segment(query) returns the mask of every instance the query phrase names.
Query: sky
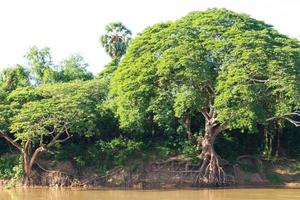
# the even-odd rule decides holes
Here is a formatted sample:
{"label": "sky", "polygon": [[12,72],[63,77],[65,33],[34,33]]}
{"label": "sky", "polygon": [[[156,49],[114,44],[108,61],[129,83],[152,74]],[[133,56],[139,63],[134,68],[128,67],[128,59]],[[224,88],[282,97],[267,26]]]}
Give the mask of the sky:
{"label": "sky", "polygon": [[99,42],[100,35],[104,33],[105,25],[114,21],[120,21],[126,25],[135,35],[151,25],[160,22],[174,20],[178,19],[192,11],[201,11],[211,8],[226,8],[241,13],[245,13],[256,19],[262,20],[272,25],[282,33],[292,37],[300,39],[300,0],[25,0],[0,0],[0,69],[17,64],[27,65],[24,56],[30,47],[34,45],[41,47],[49,47],[51,50],[53,61],[57,63],[63,59],[75,53],[80,53],[89,64],[89,70],[96,74],[101,71],[110,60],[101,46]]}

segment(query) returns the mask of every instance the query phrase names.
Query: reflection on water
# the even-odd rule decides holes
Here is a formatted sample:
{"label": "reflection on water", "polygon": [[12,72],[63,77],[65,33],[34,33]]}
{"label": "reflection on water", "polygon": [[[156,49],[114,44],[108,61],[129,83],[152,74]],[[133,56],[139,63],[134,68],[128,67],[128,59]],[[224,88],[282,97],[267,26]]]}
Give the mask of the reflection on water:
{"label": "reflection on water", "polygon": [[286,189],[274,188],[272,189],[210,189],[188,190],[153,190],[149,191],[135,190],[79,190],[57,189],[18,189],[10,190],[0,189],[0,200],[197,200],[267,200],[300,200],[300,189]]}

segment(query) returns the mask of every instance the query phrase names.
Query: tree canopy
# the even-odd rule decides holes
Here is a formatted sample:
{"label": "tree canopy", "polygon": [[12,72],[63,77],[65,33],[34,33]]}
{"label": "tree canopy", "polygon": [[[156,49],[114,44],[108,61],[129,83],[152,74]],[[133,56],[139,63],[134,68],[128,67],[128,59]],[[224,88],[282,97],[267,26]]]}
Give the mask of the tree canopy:
{"label": "tree canopy", "polygon": [[194,12],[181,19],[174,22],[158,24],[148,28],[134,40],[115,74],[111,93],[117,98],[117,112],[120,117],[122,126],[127,126],[143,122],[147,115],[154,114],[154,120],[162,113],[153,109],[159,106],[162,110],[166,105],[178,117],[182,117],[186,113],[198,113],[212,106],[218,113],[218,121],[222,122],[227,121],[230,128],[252,128],[257,122],[264,123],[274,117],[281,117],[299,109],[299,53],[300,47],[298,41],[280,34],[269,25],[251,18],[246,15],[239,14],[223,9],[212,9],[205,12]]}

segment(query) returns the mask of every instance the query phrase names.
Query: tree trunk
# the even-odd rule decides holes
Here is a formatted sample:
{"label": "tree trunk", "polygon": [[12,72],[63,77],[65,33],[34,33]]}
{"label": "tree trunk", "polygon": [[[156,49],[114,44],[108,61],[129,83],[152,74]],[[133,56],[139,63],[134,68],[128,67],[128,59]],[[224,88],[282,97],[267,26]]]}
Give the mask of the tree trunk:
{"label": "tree trunk", "polygon": [[48,150],[44,147],[41,147],[37,148],[31,156],[30,152],[31,144],[29,143],[27,148],[27,143],[25,146],[25,150],[23,154],[23,158],[24,164],[23,169],[24,167],[24,183],[23,181],[24,186],[29,186],[38,184],[37,183],[36,178],[32,168],[38,156]]}
{"label": "tree trunk", "polygon": [[265,158],[270,159],[271,159],[272,155],[273,148],[272,150],[273,142],[273,136],[271,132],[269,131],[267,126],[265,124],[264,129],[264,135],[265,139],[264,150],[263,155],[264,153]]}
{"label": "tree trunk", "polygon": [[214,147],[214,143],[217,135],[222,131],[226,129],[227,125],[226,123],[221,124],[217,124],[216,121],[216,115],[214,111],[210,111],[209,113],[205,113],[205,117],[206,121],[205,126],[205,132],[204,136],[201,141],[201,146],[202,150],[200,156],[201,160],[202,158],[202,163],[200,167],[200,175],[197,180],[198,184],[203,184],[213,186],[219,186],[226,185],[227,183],[226,174],[222,168],[220,163],[218,154],[215,152]]}
{"label": "tree trunk", "polygon": [[24,183],[23,181],[24,186],[29,186],[33,184],[32,175],[33,177],[32,168],[30,166],[30,158],[28,154],[26,153],[24,153],[23,156],[23,160],[24,164],[23,162],[24,167],[23,165],[24,173]]}
{"label": "tree trunk", "polygon": [[283,130],[280,126],[278,129],[277,138],[277,142],[276,153],[276,157],[280,156],[279,155],[280,145],[280,138],[282,134]]}
{"label": "tree trunk", "polygon": [[187,136],[189,140],[192,140],[192,135],[193,137],[191,129],[191,118],[188,113],[187,113],[184,118],[184,126],[186,130]]}

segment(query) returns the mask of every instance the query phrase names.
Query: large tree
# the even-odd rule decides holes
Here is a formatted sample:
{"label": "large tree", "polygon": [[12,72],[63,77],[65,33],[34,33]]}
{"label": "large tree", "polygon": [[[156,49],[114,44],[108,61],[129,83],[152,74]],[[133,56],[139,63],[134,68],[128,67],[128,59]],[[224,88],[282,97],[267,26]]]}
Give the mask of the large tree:
{"label": "large tree", "polygon": [[194,12],[174,22],[157,24],[148,28],[134,40],[116,71],[112,81],[111,94],[115,99],[116,107],[116,112],[120,119],[121,127],[143,130],[145,122],[152,121],[164,128],[169,126],[176,116],[183,124],[190,139],[193,137],[191,122],[193,116],[202,116],[205,127],[199,141],[202,150],[199,156],[202,160],[199,170],[199,182],[214,185],[222,185],[227,183],[227,176],[223,170],[218,156],[214,149],[214,142],[217,136],[226,129],[247,129],[254,132],[259,124],[264,125],[277,120],[284,120],[298,126],[300,102],[300,43],[279,33],[269,25],[245,15],[236,13],[223,9],[211,9],[204,12]]}
{"label": "large tree", "polygon": [[100,37],[100,41],[101,45],[105,48],[105,50],[109,55],[112,59],[117,59],[119,60],[125,53],[131,39],[131,31],[124,25],[120,22],[113,22],[108,24],[105,28],[105,34],[104,34]]}
{"label": "large tree", "polygon": [[44,85],[38,88],[21,88],[14,91],[8,95],[6,99],[1,102],[0,107],[0,137],[5,139],[19,150],[23,156],[23,165],[25,175],[24,180],[24,185],[36,184],[33,167],[40,155],[48,151],[54,146],[59,143],[63,143],[71,138],[73,134],[80,134],[86,137],[91,136],[97,132],[97,120],[101,119],[99,112],[98,106],[106,97],[106,86],[98,81],[90,81],[86,82],[78,81],[77,82],[58,84]]}

